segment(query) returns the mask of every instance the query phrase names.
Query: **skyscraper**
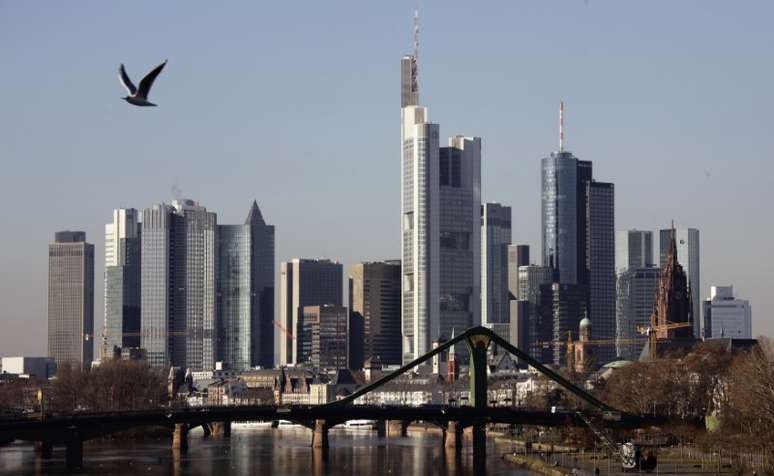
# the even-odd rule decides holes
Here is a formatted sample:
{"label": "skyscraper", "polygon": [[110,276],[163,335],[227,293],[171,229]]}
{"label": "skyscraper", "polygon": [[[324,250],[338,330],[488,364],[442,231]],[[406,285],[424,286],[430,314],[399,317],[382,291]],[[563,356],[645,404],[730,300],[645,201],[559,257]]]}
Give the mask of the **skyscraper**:
{"label": "skyscraper", "polygon": [[[695,228],[676,228],[675,233],[677,260],[682,263],[687,275],[689,291],[691,296],[693,323],[693,335],[698,339],[701,335],[700,317],[701,303],[700,256],[700,239],[699,230]],[[665,266],[668,256],[671,229],[662,229],[660,232],[660,267]]]}
{"label": "skyscraper", "polygon": [[[554,289],[554,318],[562,321],[554,323],[554,338],[560,335],[564,338],[567,332],[577,333],[579,320],[585,316],[568,316],[575,311],[587,313],[593,325],[589,327],[596,338],[613,338],[615,334],[615,242],[614,219],[614,184],[593,181],[592,162],[580,160],[564,149],[564,108],[562,103],[560,107],[560,139],[559,150],[542,159],[542,243],[543,265],[554,268],[556,282],[565,285]],[[598,352],[596,358],[600,364],[613,357],[613,351],[609,347]],[[578,302],[561,302],[565,299],[578,299]],[[559,360],[555,354],[554,362],[564,362],[564,356]]]}
{"label": "skyscraper", "polygon": [[216,215],[192,200],[174,200],[172,206],[162,204],[142,210],[141,257],[141,346],[146,350],[150,365],[163,368],[171,365],[198,370],[213,370],[216,357],[217,331],[216,316],[217,226]]}
{"label": "skyscraper", "polygon": [[62,231],[55,233],[55,241],[49,245],[48,272],[48,354],[58,366],[67,363],[78,365],[89,365],[93,359],[94,291],[94,246],[86,242],[86,233],[78,231]]}
{"label": "skyscraper", "polygon": [[551,286],[555,271],[549,267],[533,265],[525,265],[518,268],[519,299],[516,303],[515,311],[511,318],[512,325],[511,342],[522,350],[529,353],[532,357],[544,363],[553,363],[553,356],[550,346],[543,346],[541,342],[549,342],[553,340],[553,299]]}
{"label": "skyscraper", "polygon": [[493,329],[504,338],[509,339],[509,331],[510,323],[509,314],[510,310],[509,293],[509,263],[508,248],[511,241],[511,207],[503,206],[498,203],[484,203],[481,209],[481,261],[482,265],[481,274],[481,318],[483,325]]}
{"label": "skyscraper", "polygon": [[312,306],[327,305],[342,306],[343,278],[343,269],[340,263],[327,260],[296,259],[289,262],[282,262],[280,273],[280,322],[282,326],[280,338],[280,362],[285,365],[299,363],[299,354],[301,346],[306,345],[302,334],[304,330],[303,313],[303,306]]}
{"label": "skyscraper", "polygon": [[654,265],[653,256],[653,233],[650,231],[634,230],[620,230],[616,232],[616,251],[615,262],[616,272],[620,273],[630,268],[639,268]]}
{"label": "skyscraper", "polygon": [[[481,139],[458,136],[449,139],[449,146],[440,149],[439,183],[440,197],[440,230],[439,234],[440,252],[440,337],[450,337],[453,329],[465,329],[481,324],[481,214],[480,181]],[[468,356],[462,355],[463,360]]]}
{"label": "skyscraper", "polygon": [[618,357],[627,360],[638,360],[644,341],[639,341],[643,336],[637,331],[638,327],[648,327],[655,302],[655,294],[659,281],[660,269],[654,266],[630,267],[618,274],[617,282],[616,323],[616,352]]}
{"label": "skyscraper", "polygon": [[365,262],[351,265],[349,275],[350,309],[353,321],[362,322],[362,339],[363,355],[358,358],[359,362],[349,362],[354,369],[360,369],[365,359],[377,360],[385,365],[398,365],[402,363],[401,348],[401,321],[400,316],[401,268],[399,260],[380,262]]}
{"label": "skyscraper", "polygon": [[449,146],[439,150],[439,125],[428,122],[427,108],[413,104],[418,102],[418,24],[415,16],[414,55],[402,58],[401,99],[401,187],[402,311],[403,359],[405,363],[429,351],[431,342],[450,335],[454,327],[461,329],[480,324],[480,252],[480,158],[481,138],[457,136],[449,138]]}
{"label": "skyscraper", "polygon": [[735,298],[733,286],[712,286],[709,299],[703,301],[704,321],[704,338],[709,339],[717,338],[752,339],[751,307],[749,301]]}
{"label": "skyscraper", "polygon": [[519,268],[522,266],[530,266],[530,250],[529,245],[508,245],[508,279],[509,291],[511,300],[516,299],[522,299],[520,295],[519,274]]}
{"label": "skyscraper", "polygon": [[[595,338],[613,341],[616,335],[616,288],[615,255],[614,198],[614,184],[592,181],[587,183],[587,254],[589,291],[588,306],[589,316],[593,325],[591,329]],[[615,348],[611,345],[606,345],[594,350],[597,364],[604,364],[615,359]]]}
{"label": "skyscraper", "polygon": [[140,227],[137,209],[128,209],[114,209],[112,222],[105,225],[104,324],[105,328],[102,344],[101,359],[112,358],[115,348],[140,348]]}
{"label": "skyscraper", "polygon": [[219,324],[218,335],[218,359],[229,364],[231,368],[241,370],[257,365],[268,367],[273,366],[273,320],[274,298],[274,227],[265,223],[257,204],[254,201],[244,225],[218,225],[218,289],[217,312]]}

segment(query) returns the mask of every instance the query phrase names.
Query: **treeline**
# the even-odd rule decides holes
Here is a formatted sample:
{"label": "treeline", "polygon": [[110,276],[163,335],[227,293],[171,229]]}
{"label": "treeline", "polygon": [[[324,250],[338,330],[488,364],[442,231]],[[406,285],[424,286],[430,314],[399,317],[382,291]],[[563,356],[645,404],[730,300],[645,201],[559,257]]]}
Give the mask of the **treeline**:
{"label": "treeline", "polygon": [[125,410],[132,409],[155,408],[167,400],[166,377],[160,371],[150,368],[147,363],[140,361],[129,361],[115,360],[104,362],[99,366],[88,370],[83,370],[78,366],[63,365],[58,370],[55,379],[51,381],[45,396],[47,408],[56,412],[64,412],[77,410],[100,411],[119,409]]}
{"label": "treeline", "polygon": [[607,381],[600,381],[598,388],[600,398],[617,408],[637,414],[665,414],[685,419],[708,418],[710,426],[717,425],[713,432],[700,432],[690,435],[704,444],[769,450],[774,454],[774,356],[772,342],[764,338],[757,347],[732,355],[721,343],[706,342],[699,345],[689,354],[681,358],[665,358],[646,363],[636,362],[615,371]]}

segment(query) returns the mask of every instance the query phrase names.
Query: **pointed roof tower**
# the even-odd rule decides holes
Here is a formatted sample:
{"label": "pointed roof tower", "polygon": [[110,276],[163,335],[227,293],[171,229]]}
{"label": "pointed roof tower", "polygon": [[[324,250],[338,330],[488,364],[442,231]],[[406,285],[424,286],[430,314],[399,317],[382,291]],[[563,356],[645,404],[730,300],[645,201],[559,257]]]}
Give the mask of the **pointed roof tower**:
{"label": "pointed roof tower", "polygon": [[262,225],[266,224],[263,218],[260,210],[258,206],[257,201],[254,201],[250,209],[245,222],[246,225],[255,225],[257,224]]}

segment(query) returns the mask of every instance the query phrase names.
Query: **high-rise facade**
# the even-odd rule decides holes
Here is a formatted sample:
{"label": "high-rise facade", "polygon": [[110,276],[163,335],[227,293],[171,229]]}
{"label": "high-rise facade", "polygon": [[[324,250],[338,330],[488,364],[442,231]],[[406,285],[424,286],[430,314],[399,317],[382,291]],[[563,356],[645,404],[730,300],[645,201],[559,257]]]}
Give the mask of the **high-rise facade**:
{"label": "high-rise facade", "polygon": [[218,225],[218,290],[217,305],[218,327],[218,359],[226,363],[233,369],[242,370],[254,366],[271,367],[273,363],[274,256],[274,227],[265,223],[256,202],[254,201],[244,225]]}
{"label": "high-rise facade", "polygon": [[749,301],[736,298],[734,294],[733,286],[711,286],[710,298],[703,302],[704,324],[704,339],[722,338],[743,339],[752,339],[752,328],[751,309]]}
{"label": "high-rise facade", "polygon": [[[542,246],[543,266],[554,268],[554,281],[562,285],[554,290],[554,318],[562,322],[554,322],[555,338],[559,335],[566,337],[568,331],[577,334],[578,323],[583,316],[571,316],[567,313],[577,312],[587,313],[591,323],[592,337],[612,339],[615,335],[615,241],[614,218],[614,184],[593,181],[592,162],[580,160],[564,148],[563,119],[563,104],[560,110],[560,149],[542,160],[542,189],[541,194]],[[609,347],[596,353],[597,363],[603,363],[613,357],[614,352]],[[564,356],[558,360],[555,352],[554,361],[564,363]],[[578,302],[563,302],[566,298]]]}
{"label": "high-rise facade", "polygon": [[401,58],[401,235],[402,265],[401,320],[403,361],[408,362],[431,350],[431,342],[450,335],[453,328],[467,328],[481,323],[480,163],[481,139],[474,137],[453,136],[449,140],[448,147],[439,149],[439,125],[429,122],[427,108],[419,106],[418,67],[418,24],[415,16],[414,54]]}
{"label": "high-rise facade", "polygon": [[[676,257],[686,271],[691,298],[691,305],[693,320],[693,335],[698,339],[701,335],[700,317],[701,306],[700,253],[700,237],[699,230],[695,228],[677,228],[675,231]],[[671,229],[661,229],[660,234],[660,266],[665,266],[668,257]]]}
{"label": "high-rise facade", "polygon": [[92,244],[86,243],[86,232],[74,231],[56,232],[54,242],[49,244],[48,273],[48,356],[52,358],[58,366],[67,363],[83,366],[90,364],[93,359],[94,291],[94,248]]}
{"label": "high-rise facade", "polygon": [[554,278],[554,270],[548,267],[533,265],[525,265],[518,268],[519,299],[516,303],[515,313],[512,317],[512,331],[511,342],[522,350],[529,353],[532,357],[544,363],[553,363],[553,357],[551,347],[542,343],[553,341],[553,299],[551,286]]}
{"label": "high-rise facade", "polygon": [[[596,339],[603,339],[612,342],[616,335],[616,288],[615,255],[614,196],[614,184],[592,181],[587,183],[587,251],[586,255],[588,272],[588,312],[593,325],[593,334]],[[595,350],[595,357],[599,365],[612,361],[615,357],[615,348],[611,345],[604,345]]]}
{"label": "high-rise facade", "polygon": [[215,367],[217,338],[216,311],[217,233],[217,216],[192,200],[175,200],[172,205],[161,204],[142,210],[141,260],[141,345],[146,351],[149,362],[156,367],[178,366],[195,370],[209,370]]}
{"label": "high-rise facade", "polygon": [[116,348],[138,348],[140,344],[140,232],[139,214],[136,209],[114,209],[112,222],[105,225],[105,262],[104,285],[104,333],[101,348],[101,359],[112,358]]}
{"label": "high-rise facade", "polygon": [[349,344],[348,331],[349,313],[347,307],[332,305],[319,305],[315,306],[304,306],[301,310],[303,317],[302,339],[299,350],[298,363],[310,365],[316,369],[335,370],[348,368]]}
{"label": "high-rise facade", "polygon": [[280,361],[283,365],[299,363],[299,354],[301,346],[307,345],[302,334],[304,330],[303,307],[325,305],[342,306],[343,278],[343,269],[340,263],[327,260],[301,259],[297,258],[287,262],[282,262],[280,272],[280,321],[281,325],[280,346]]}
{"label": "high-rise facade", "polygon": [[512,300],[522,299],[520,294],[519,275],[519,268],[522,266],[530,266],[530,250],[529,245],[516,245],[508,245],[508,274],[509,298]]}
{"label": "high-rise facade", "polygon": [[638,327],[646,328],[650,326],[651,315],[653,310],[660,273],[660,269],[652,265],[643,267],[629,267],[617,275],[616,328],[616,343],[615,348],[618,357],[625,360],[638,360],[643,346],[642,335],[638,331]]}
{"label": "high-rise facade", "polygon": [[467,329],[481,324],[481,214],[480,181],[481,138],[456,136],[449,139],[449,146],[440,149],[439,183],[440,199],[439,263],[440,277],[440,338],[450,336],[453,330]]}
{"label": "high-rise facade", "polygon": [[620,230],[616,232],[616,241],[615,262],[616,272],[620,273],[631,268],[640,268],[654,265],[653,256],[653,233],[650,231],[636,230]]}
{"label": "high-rise facade", "polygon": [[[349,300],[352,322],[358,322],[357,326],[350,324],[351,340],[362,341],[362,353],[354,357],[357,361],[349,364],[355,369],[361,369],[365,360],[379,361],[384,365],[398,365],[402,363],[401,348],[401,330],[400,307],[401,285],[401,265],[399,259],[382,262],[365,262],[351,265],[349,273]],[[362,337],[355,335],[353,328],[362,329]],[[359,342],[353,342],[349,347],[357,346]]]}
{"label": "high-rise facade", "polygon": [[573,340],[578,340],[580,321],[587,317],[588,307],[587,299],[588,293],[583,285],[573,284],[553,283],[551,289],[553,304],[553,333],[552,337],[553,351],[553,364],[557,366],[565,366],[567,362],[567,354],[566,349],[562,344],[571,336]]}
{"label": "high-rise facade", "polygon": [[481,311],[481,318],[483,325],[492,328],[505,339],[509,339],[510,318],[509,285],[509,261],[508,248],[511,241],[511,207],[502,205],[498,203],[484,203],[481,208],[481,298],[482,302]]}

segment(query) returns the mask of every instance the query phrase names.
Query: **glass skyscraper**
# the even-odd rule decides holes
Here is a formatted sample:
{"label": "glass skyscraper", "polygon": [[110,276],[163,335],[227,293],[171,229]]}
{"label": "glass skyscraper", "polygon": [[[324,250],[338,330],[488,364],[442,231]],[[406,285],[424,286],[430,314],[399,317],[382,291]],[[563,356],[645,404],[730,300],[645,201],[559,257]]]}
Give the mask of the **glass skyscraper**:
{"label": "glass skyscraper", "polygon": [[[593,324],[591,328],[594,338],[608,340],[611,344],[616,335],[616,287],[615,254],[614,197],[614,184],[592,181],[587,183],[588,204],[587,223],[588,234],[587,239],[587,252],[589,293],[588,306],[589,316]],[[612,361],[616,357],[614,345],[603,345],[596,349],[595,356],[599,365]]]}
{"label": "glass skyscraper", "polygon": [[217,341],[216,308],[217,232],[216,215],[192,200],[175,200],[172,205],[160,204],[142,211],[141,255],[141,346],[145,349],[151,365],[164,368],[172,365],[195,370],[209,370],[214,368]]}
{"label": "glass skyscraper", "polygon": [[646,340],[638,341],[643,336],[637,331],[638,326],[650,326],[660,274],[660,269],[654,266],[645,267],[630,267],[619,274],[617,279],[616,346],[617,357],[627,360],[638,360]]}
{"label": "glass skyscraper", "polygon": [[481,276],[481,319],[483,324],[493,329],[505,339],[510,339],[509,329],[510,325],[509,312],[510,308],[509,293],[509,263],[508,248],[511,241],[511,207],[501,205],[497,203],[484,203],[481,208],[481,261],[482,265]]}
{"label": "glass skyscraper", "polygon": [[105,225],[105,239],[104,334],[102,344],[101,359],[112,358],[115,349],[140,347],[140,227],[137,209],[114,209],[112,222]]}
{"label": "glass skyscraper", "polygon": [[218,327],[218,359],[229,365],[231,369],[242,370],[258,365],[267,368],[273,367],[274,255],[274,227],[265,223],[256,202],[254,201],[244,225],[218,225],[218,299],[217,303]]}

